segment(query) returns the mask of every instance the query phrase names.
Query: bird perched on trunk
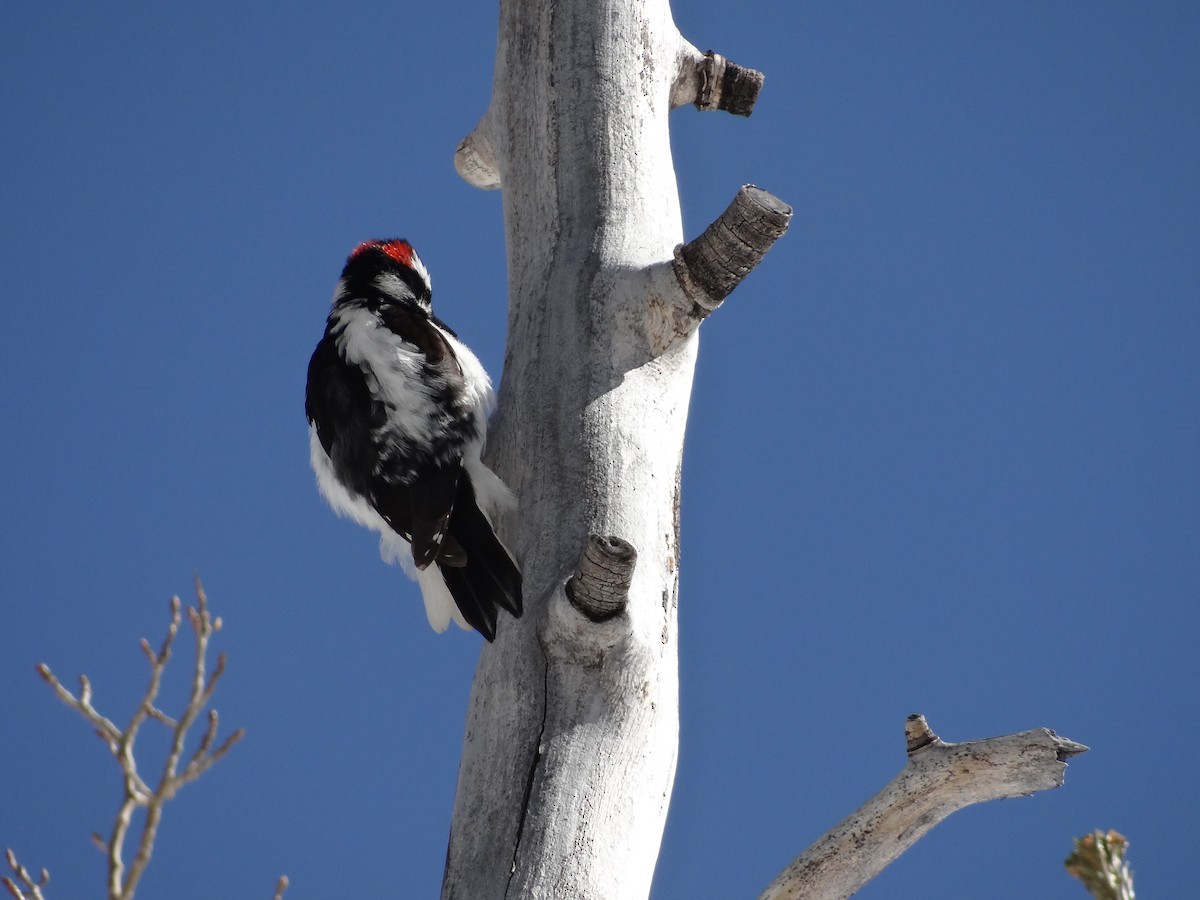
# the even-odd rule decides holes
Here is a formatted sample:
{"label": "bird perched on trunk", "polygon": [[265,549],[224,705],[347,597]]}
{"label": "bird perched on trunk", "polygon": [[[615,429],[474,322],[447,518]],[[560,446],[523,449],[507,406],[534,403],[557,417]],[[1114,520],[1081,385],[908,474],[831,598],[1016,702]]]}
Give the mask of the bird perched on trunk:
{"label": "bird perched on trunk", "polygon": [[387,562],[399,562],[419,582],[429,622],[438,633],[444,631],[452,618],[464,628],[474,627],[490,641],[495,638],[499,607],[518,617],[522,611],[522,574],[494,532],[493,516],[516,505],[505,484],[480,460],[493,396],[490,381],[478,359],[431,310],[431,279],[409,242],[395,239],[363,242],[349,256],[336,289],[325,332],[309,363],[305,406],[310,428],[311,460],[320,492],[336,512],[381,533],[380,553]]}

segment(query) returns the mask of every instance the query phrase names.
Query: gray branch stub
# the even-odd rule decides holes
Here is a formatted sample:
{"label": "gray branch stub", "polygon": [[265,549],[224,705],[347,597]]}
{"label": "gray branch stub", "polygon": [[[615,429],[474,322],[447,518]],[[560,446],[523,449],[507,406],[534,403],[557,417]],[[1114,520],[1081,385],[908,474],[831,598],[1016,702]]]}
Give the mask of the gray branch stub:
{"label": "gray branch stub", "polygon": [[589,538],[576,573],[566,584],[566,594],[573,607],[592,621],[603,622],[620,614],[627,607],[629,591],[637,558],[637,551],[630,543],[616,536],[600,536],[592,534]]}
{"label": "gray branch stub", "polygon": [[703,111],[722,110],[732,114],[746,117],[750,116],[765,79],[763,72],[738,65],[711,50],[705,52],[700,65],[700,83],[695,102],[696,109]]}
{"label": "gray branch stub", "polygon": [[695,305],[694,314],[700,318],[707,316],[724,300],[762,259],[775,242],[787,231],[792,215],[792,208],[777,197],[754,185],[744,185],[726,210],[697,238],[676,248],[674,261],[676,277],[684,291]]}

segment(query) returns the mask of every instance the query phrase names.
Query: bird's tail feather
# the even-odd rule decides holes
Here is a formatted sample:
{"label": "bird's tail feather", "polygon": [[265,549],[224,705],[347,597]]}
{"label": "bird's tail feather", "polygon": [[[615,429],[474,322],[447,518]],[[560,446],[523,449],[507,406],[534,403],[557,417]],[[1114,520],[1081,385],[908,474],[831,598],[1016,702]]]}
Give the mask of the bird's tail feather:
{"label": "bird's tail feather", "polygon": [[456,499],[448,530],[462,547],[466,555],[466,565],[436,564],[463,618],[490,641],[495,638],[499,607],[518,617],[522,614],[522,576],[515,562],[497,537],[491,524],[480,510],[469,478],[463,477],[459,482]]}

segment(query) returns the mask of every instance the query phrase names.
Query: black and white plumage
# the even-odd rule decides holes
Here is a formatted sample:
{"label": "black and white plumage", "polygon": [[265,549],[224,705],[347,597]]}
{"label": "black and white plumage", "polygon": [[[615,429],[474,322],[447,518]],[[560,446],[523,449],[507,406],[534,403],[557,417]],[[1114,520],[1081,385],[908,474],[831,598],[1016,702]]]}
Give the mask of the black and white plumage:
{"label": "black and white plumage", "polygon": [[494,533],[491,517],[515,504],[510,491],[480,459],[493,397],[490,381],[479,361],[432,312],[430,279],[424,265],[406,240],[364,241],[349,256],[336,289],[324,336],[311,357],[307,376],[306,413],[310,426],[310,453],[319,489],[335,511],[381,533],[380,553],[387,562],[398,562],[419,582],[429,622],[438,633],[445,630],[451,619],[494,640],[500,607],[519,617],[522,611],[521,575],[513,559]]}

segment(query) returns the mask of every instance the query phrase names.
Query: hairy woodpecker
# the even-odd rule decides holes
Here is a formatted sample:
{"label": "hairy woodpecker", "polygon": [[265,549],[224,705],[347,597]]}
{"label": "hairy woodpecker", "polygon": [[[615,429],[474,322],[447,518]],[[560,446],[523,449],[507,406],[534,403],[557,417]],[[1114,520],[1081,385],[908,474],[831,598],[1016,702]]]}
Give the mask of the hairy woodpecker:
{"label": "hairy woodpecker", "polygon": [[386,562],[399,562],[419,583],[430,625],[441,633],[453,618],[463,628],[474,627],[490,641],[495,638],[499,606],[518,617],[522,611],[522,580],[514,560],[496,536],[491,517],[515,504],[511,492],[480,459],[494,393],[481,363],[432,312],[430,279],[423,264],[407,240],[364,241],[349,256],[336,289],[325,331],[309,362],[305,406],[310,429],[310,455],[319,490],[336,512],[380,533],[380,553]]}

